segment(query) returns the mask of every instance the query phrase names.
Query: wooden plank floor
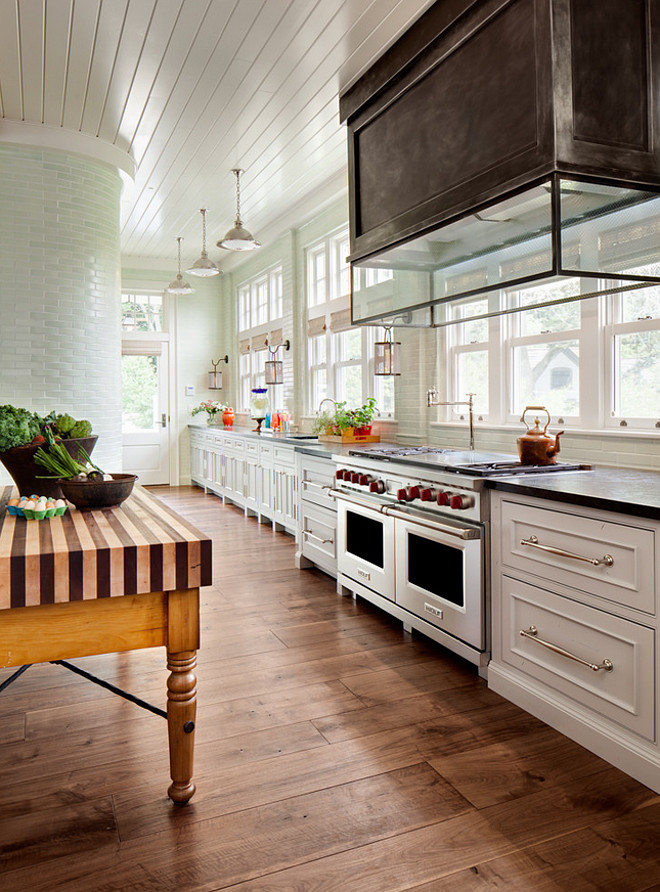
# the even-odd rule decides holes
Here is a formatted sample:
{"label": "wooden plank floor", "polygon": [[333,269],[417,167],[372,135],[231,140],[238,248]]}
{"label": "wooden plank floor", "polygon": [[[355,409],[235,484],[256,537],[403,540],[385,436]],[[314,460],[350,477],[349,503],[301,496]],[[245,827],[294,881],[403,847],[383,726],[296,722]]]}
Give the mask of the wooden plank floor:
{"label": "wooden plank floor", "polygon": [[[214,538],[214,586],[204,589],[195,772],[197,793],[188,808],[175,808],[165,796],[169,780],[165,721],[54,665],[34,666],[0,695],[0,888],[3,892],[145,890],[180,892],[231,889],[235,892],[390,892],[413,889],[422,892],[585,890],[640,892],[660,888],[660,797],[490,691],[471,666],[421,636],[404,634],[400,625],[366,603],[337,596],[333,580],[319,572],[293,569],[294,540],[192,486],[154,491]],[[165,702],[164,652],[156,650],[82,659],[75,662],[161,707]]]}

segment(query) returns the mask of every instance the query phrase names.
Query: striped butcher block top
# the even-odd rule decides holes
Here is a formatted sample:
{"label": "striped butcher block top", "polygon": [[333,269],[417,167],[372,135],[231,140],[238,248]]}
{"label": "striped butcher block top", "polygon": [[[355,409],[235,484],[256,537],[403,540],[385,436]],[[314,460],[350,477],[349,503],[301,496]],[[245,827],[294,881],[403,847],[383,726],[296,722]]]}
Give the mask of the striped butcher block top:
{"label": "striped butcher block top", "polygon": [[187,589],[212,584],[212,540],[142,488],[135,487],[130,497],[120,505],[112,508],[78,510],[70,505],[64,515],[42,520],[30,520],[9,514],[6,508],[9,499],[18,495],[12,486],[0,487],[0,609],[163,591]]}

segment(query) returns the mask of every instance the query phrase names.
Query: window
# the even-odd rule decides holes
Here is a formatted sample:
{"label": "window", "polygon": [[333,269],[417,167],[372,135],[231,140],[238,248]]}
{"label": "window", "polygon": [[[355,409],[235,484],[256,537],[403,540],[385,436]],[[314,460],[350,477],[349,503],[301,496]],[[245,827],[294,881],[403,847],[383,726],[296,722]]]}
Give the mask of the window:
{"label": "window", "polygon": [[[582,335],[582,309],[579,302],[534,308],[508,317],[505,327],[508,333],[507,348],[509,364],[512,375],[512,385],[508,390],[510,398],[507,412],[510,421],[516,419],[527,405],[546,405],[553,414],[577,421],[580,415],[580,359]],[[507,291],[507,302],[510,307],[533,304],[554,297],[568,296],[570,285],[566,283],[537,285],[521,290]]]}
{"label": "window", "polygon": [[[610,389],[610,417],[614,423],[645,427],[660,420],[660,287],[656,286],[611,296],[610,301],[610,325],[605,328],[611,380]],[[660,262],[634,269],[635,274],[660,275]]]}
{"label": "window", "polygon": [[[306,279],[305,284],[308,320],[308,366],[309,370],[308,411],[314,413],[323,399],[329,398],[356,406],[364,403],[370,395],[376,398],[381,416],[394,415],[394,387],[391,379],[376,379],[373,374],[373,345],[376,335],[376,328],[350,326],[350,266],[346,259],[349,252],[349,235],[345,228],[306,248]],[[385,271],[385,277],[391,276],[390,271]]]}
{"label": "window", "polygon": [[[468,316],[488,313],[488,298],[480,298],[473,300],[468,300],[452,305],[451,311],[453,319],[465,319],[466,321],[455,324],[448,329],[449,337],[449,359],[453,384],[448,400],[454,402],[465,400],[468,393],[474,394],[474,410],[483,417],[489,415],[489,324],[487,319],[469,320]],[[454,414],[462,414],[458,406]]]}
{"label": "window", "polygon": [[161,294],[123,293],[121,302],[122,332],[133,332],[137,331],[144,332],[163,332],[163,298]]}
{"label": "window", "polygon": [[[439,330],[438,350],[446,356],[446,389],[442,399],[458,401],[468,392],[475,393],[475,409],[489,423],[517,423],[526,405],[546,405],[552,416],[577,428],[594,429],[613,427],[653,429],[660,420],[660,285],[549,306],[536,307],[486,319],[470,318],[497,309],[500,300],[505,309],[528,306],[550,299],[562,299],[575,293],[574,283],[559,281],[497,292],[444,306],[445,317],[456,322]],[[628,270],[638,276],[660,276],[660,261]],[[581,283],[585,293],[608,287],[587,278]],[[448,410],[444,417],[451,420]]]}
{"label": "window", "polygon": [[239,330],[242,333],[252,329],[259,329],[281,319],[283,313],[282,268],[278,266],[270,270],[262,273],[239,285],[237,291]]}
{"label": "window", "polygon": [[[278,265],[262,272],[239,285],[236,290],[238,311],[239,342],[239,377],[238,396],[240,411],[248,411],[250,402],[250,391],[257,387],[265,387],[265,363],[268,358],[267,340],[276,328],[281,330],[283,311],[283,278],[282,267]],[[279,385],[271,388],[271,398],[274,408],[281,408],[281,395]]]}

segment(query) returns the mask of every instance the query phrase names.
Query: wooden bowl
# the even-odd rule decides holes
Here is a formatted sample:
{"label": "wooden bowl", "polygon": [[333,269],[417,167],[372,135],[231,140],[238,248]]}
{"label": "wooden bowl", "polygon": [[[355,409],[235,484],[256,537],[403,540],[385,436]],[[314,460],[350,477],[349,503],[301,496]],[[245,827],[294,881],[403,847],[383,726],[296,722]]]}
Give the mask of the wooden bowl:
{"label": "wooden bowl", "polygon": [[112,480],[97,481],[93,480],[62,479],[58,481],[65,498],[79,509],[92,508],[112,507],[120,504],[128,498],[132,491],[137,475],[131,474],[112,474]]}
{"label": "wooden bowl", "polygon": [[[0,461],[5,467],[14,481],[21,495],[29,496],[33,494],[44,495],[53,498],[63,498],[62,491],[57,478],[45,477],[49,472],[43,467],[34,463],[34,455],[41,446],[28,444],[23,446],[14,447],[0,454]],[[61,440],[60,442],[74,459],[79,459],[79,448],[82,447],[90,456],[98,438],[95,434],[88,438]]]}

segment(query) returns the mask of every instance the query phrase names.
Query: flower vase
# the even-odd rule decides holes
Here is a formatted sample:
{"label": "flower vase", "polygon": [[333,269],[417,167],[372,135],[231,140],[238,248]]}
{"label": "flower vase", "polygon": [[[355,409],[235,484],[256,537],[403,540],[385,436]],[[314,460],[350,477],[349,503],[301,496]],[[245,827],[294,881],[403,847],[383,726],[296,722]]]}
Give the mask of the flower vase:
{"label": "flower vase", "polygon": [[221,413],[207,414],[207,426],[222,426],[223,422]]}

